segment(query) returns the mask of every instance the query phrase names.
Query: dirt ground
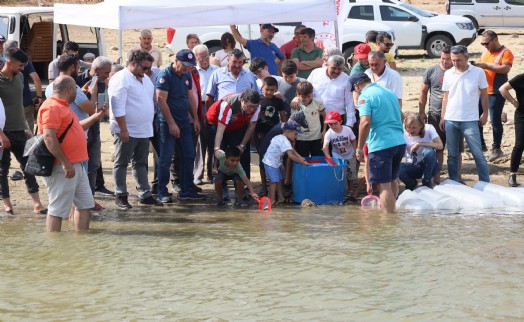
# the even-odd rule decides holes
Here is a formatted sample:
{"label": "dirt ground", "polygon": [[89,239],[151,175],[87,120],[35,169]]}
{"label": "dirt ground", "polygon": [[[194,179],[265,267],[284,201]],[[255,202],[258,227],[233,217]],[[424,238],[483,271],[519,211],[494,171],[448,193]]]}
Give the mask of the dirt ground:
{"label": "dirt ground", "polygon": [[[428,59],[422,50],[400,50],[397,59],[397,65],[403,79],[404,97],[404,111],[418,111],[418,97],[422,76],[426,68],[438,63],[438,59]],[[514,130],[513,119],[514,107],[507,102],[504,109],[508,116],[508,121],[504,126],[504,135],[502,145],[504,156],[495,162],[489,162],[490,174],[492,182],[503,185],[507,185],[507,178],[509,174],[509,163],[511,151],[514,143]],[[523,53],[517,49],[524,47],[524,32],[512,30],[497,30],[501,44],[508,46],[513,52],[515,59],[510,74],[510,78],[524,72]],[[111,154],[113,150],[112,140],[107,123],[102,123],[102,156],[106,185],[109,189],[113,190]],[[23,181],[10,181],[12,199],[15,209],[31,209],[30,199],[25,190]],[[468,185],[473,185],[478,179],[473,159],[470,154],[464,153],[463,177]],[[154,42],[157,46],[162,48],[164,63],[173,60],[165,48],[166,33],[164,29],[153,29]],[[118,55],[117,48],[117,33],[112,30],[106,30],[106,39],[109,58],[116,60]],[[431,11],[444,13],[445,5],[443,1],[432,3],[416,0],[411,0],[412,4]],[[124,53],[138,42],[139,30],[124,31],[123,36]],[[480,37],[469,47],[472,60],[478,60],[483,49],[480,44]],[[252,181],[259,187],[258,162],[256,154],[252,154]],[[106,208],[116,208],[111,197],[101,197],[97,195],[96,199]],[[208,183],[202,186],[207,197],[207,203],[214,201],[214,193],[212,185]],[[490,146],[492,139],[491,127],[489,123],[484,129],[484,133],[488,147]],[[132,195],[136,194],[133,184],[134,182],[129,172],[128,183],[129,191]],[[44,203],[47,204],[47,198],[43,181],[41,185],[41,197]],[[10,173],[20,168],[15,160],[12,165]],[[441,174],[443,179],[447,178],[446,164]],[[152,157],[150,157],[150,177],[152,180]],[[518,181],[524,180],[520,175]],[[136,205],[136,199],[131,201]]]}

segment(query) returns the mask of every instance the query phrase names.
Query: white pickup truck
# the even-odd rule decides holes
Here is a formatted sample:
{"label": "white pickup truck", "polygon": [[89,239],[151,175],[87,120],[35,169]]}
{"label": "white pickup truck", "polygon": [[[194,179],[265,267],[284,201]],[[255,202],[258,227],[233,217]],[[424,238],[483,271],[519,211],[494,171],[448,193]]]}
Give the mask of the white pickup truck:
{"label": "white pickup truck", "polygon": [[[229,26],[211,26],[207,27],[182,28],[176,29],[173,40],[166,48],[174,53],[184,48],[187,48],[185,41],[188,34],[193,33],[198,35],[202,43],[208,47],[211,54],[221,49],[220,44],[220,38],[224,32],[230,32]],[[392,28],[382,23],[370,21],[363,21],[348,23],[347,20],[344,24],[344,29],[342,35],[342,49],[346,60],[353,52],[354,47],[359,44],[365,42],[365,35],[369,30],[384,31],[390,33],[395,40],[395,35]],[[297,22],[293,23],[274,23],[279,30],[275,35],[273,42],[279,47],[293,38],[294,34],[294,27],[301,23]],[[250,25],[239,25],[238,28],[241,35],[247,39],[256,39],[260,37],[260,28],[258,24],[252,24]],[[246,49],[246,56],[250,57]],[[236,46],[240,48],[238,42]]]}
{"label": "white pickup truck", "polygon": [[96,28],[63,25],[53,23],[53,7],[0,7],[0,33],[8,39],[15,40],[19,42],[21,49],[27,52],[37,72],[42,80],[47,80],[47,71],[48,65],[55,57],[62,52],[62,44],[70,40],[77,42],[80,47],[79,54],[81,58],[85,53],[90,52],[97,56],[106,54],[105,42],[103,30]]}

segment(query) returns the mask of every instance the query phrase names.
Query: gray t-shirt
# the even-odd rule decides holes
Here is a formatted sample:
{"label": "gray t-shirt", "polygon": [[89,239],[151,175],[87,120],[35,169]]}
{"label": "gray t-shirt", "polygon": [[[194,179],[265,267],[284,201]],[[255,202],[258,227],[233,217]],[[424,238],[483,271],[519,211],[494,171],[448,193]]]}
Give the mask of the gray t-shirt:
{"label": "gray t-shirt", "polygon": [[429,107],[429,114],[440,116],[442,108],[442,102],[444,94],[442,90],[442,87],[445,70],[441,69],[440,65],[438,64],[426,69],[423,78],[423,83],[430,86]]}
{"label": "gray t-shirt", "polygon": [[4,104],[6,120],[4,131],[23,131],[28,128],[26,122],[24,112],[23,99],[24,77],[22,73],[17,73],[12,80],[0,73],[0,98]]}
{"label": "gray t-shirt", "polygon": [[305,79],[299,77],[298,76],[296,81],[290,84],[286,82],[282,77],[282,79],[278,81],[278,92],[282,93],[284,102],[285,104],[285,109],[288,116],[290,115],[290,104],[294,97],[296,97],[296,88],[299,83],[303,81],[305,81]]}

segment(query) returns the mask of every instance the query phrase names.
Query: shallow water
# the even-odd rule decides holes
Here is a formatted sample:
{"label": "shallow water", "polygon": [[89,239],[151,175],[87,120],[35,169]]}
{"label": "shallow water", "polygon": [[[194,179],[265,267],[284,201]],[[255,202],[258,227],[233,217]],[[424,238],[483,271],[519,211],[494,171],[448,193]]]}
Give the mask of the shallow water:
{"label": "shallow water", "polygon": [[430,215],[402,214],[386,216],[376,212],[364,212],[355,207],[325,206],[305,209],[297,208],[274,209],[270,214],[252,209],[230,209],[224,212],[212,207],[204,209],[179,206],[145,213],[135,208],[128,212],[106,210],[92,222],[92,232],[76,235],[69,224],[64,223],[64,233],[52,235],[45,234],[44,219],[24,216],[0,220],[0,234],[3,246],[0,255],[0,320],[107,321],[179,320],[188,321],[289,321],[444,321],[524,320],[524,218],[519,211],[502,214],[436,214]]}

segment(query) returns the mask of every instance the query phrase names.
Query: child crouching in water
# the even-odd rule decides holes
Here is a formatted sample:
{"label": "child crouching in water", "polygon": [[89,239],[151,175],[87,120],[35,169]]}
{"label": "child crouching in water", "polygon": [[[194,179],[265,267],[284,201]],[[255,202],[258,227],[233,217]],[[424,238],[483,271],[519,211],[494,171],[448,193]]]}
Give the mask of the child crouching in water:
{"label": "child crouching in water", "polygon": [[222,150],[217,151],[219,167],[218,168],[218,172],[214,179],[215,189],[217,196],[217,205],[221,206],[225,205],[223,198],[223,194],[224,182],[228,180],[233,180],[234,182],[237,199],[237,204],[241,206],[245,206],[248,204],[243,200],[244,192],[244,184],[248,189],[253,198],[258,199],[258,195],[254,191],[252,184],[247,176],[240,163],[241,151],[236,147],[228,147],[224,153]]}
{"label": "child crouching in water", "polygon": [[[270,181],[269,192],[269,198],[273,204],[279,204],[284,202],[283,189],[283,182],[284,176],[282,164],[285,153],[289,159],[303,165],[309,165],[306,160],[302,157],[292,148],[291,141],[295,141],[301,128],[298,123],[292,120],[290,120],[283,125],[283,134],[275,136],[272,140],[262,160],[266,174]],[[278,201],[275,200],[277,194],[278,196]]]}
{"label": "child crouching in water", "polygon": [[406,162],[401,163],[400,168],[399,179],[405,184],[406,188],[412,190],[416,188],[418,179],[422,178],[422,185],[432,188],[433,186],[432,177],[440,171],[440,166],[437,160],[436,150],[443,150],[443,144],[438,134],[433,126],[429,124],[425,124],[423,120],[418,113],[406,113],[404,120],[404,136],[406,143],[406,149],[405,154]]}
{"label": "child crouching in water", "polygon": [[[337,111],[332,111],[327,113],[324,123],[329,125],[329,129],[324,136],[323,151],[325,158],[331,158],[331,153],[335,159],[336,158],[346,160],[347,164],[347,175],[348,183],[346,191],[349,193],[357,179],[356,166],[356,160],[354,154],[357,144],[356,137],[350,127],[342,125],[342,117]],[[350,196],[347,200],[355,202],[356,200],[355,196]],[[329,147],[330,143],[332,146],[332,150],[330,155]]]}

